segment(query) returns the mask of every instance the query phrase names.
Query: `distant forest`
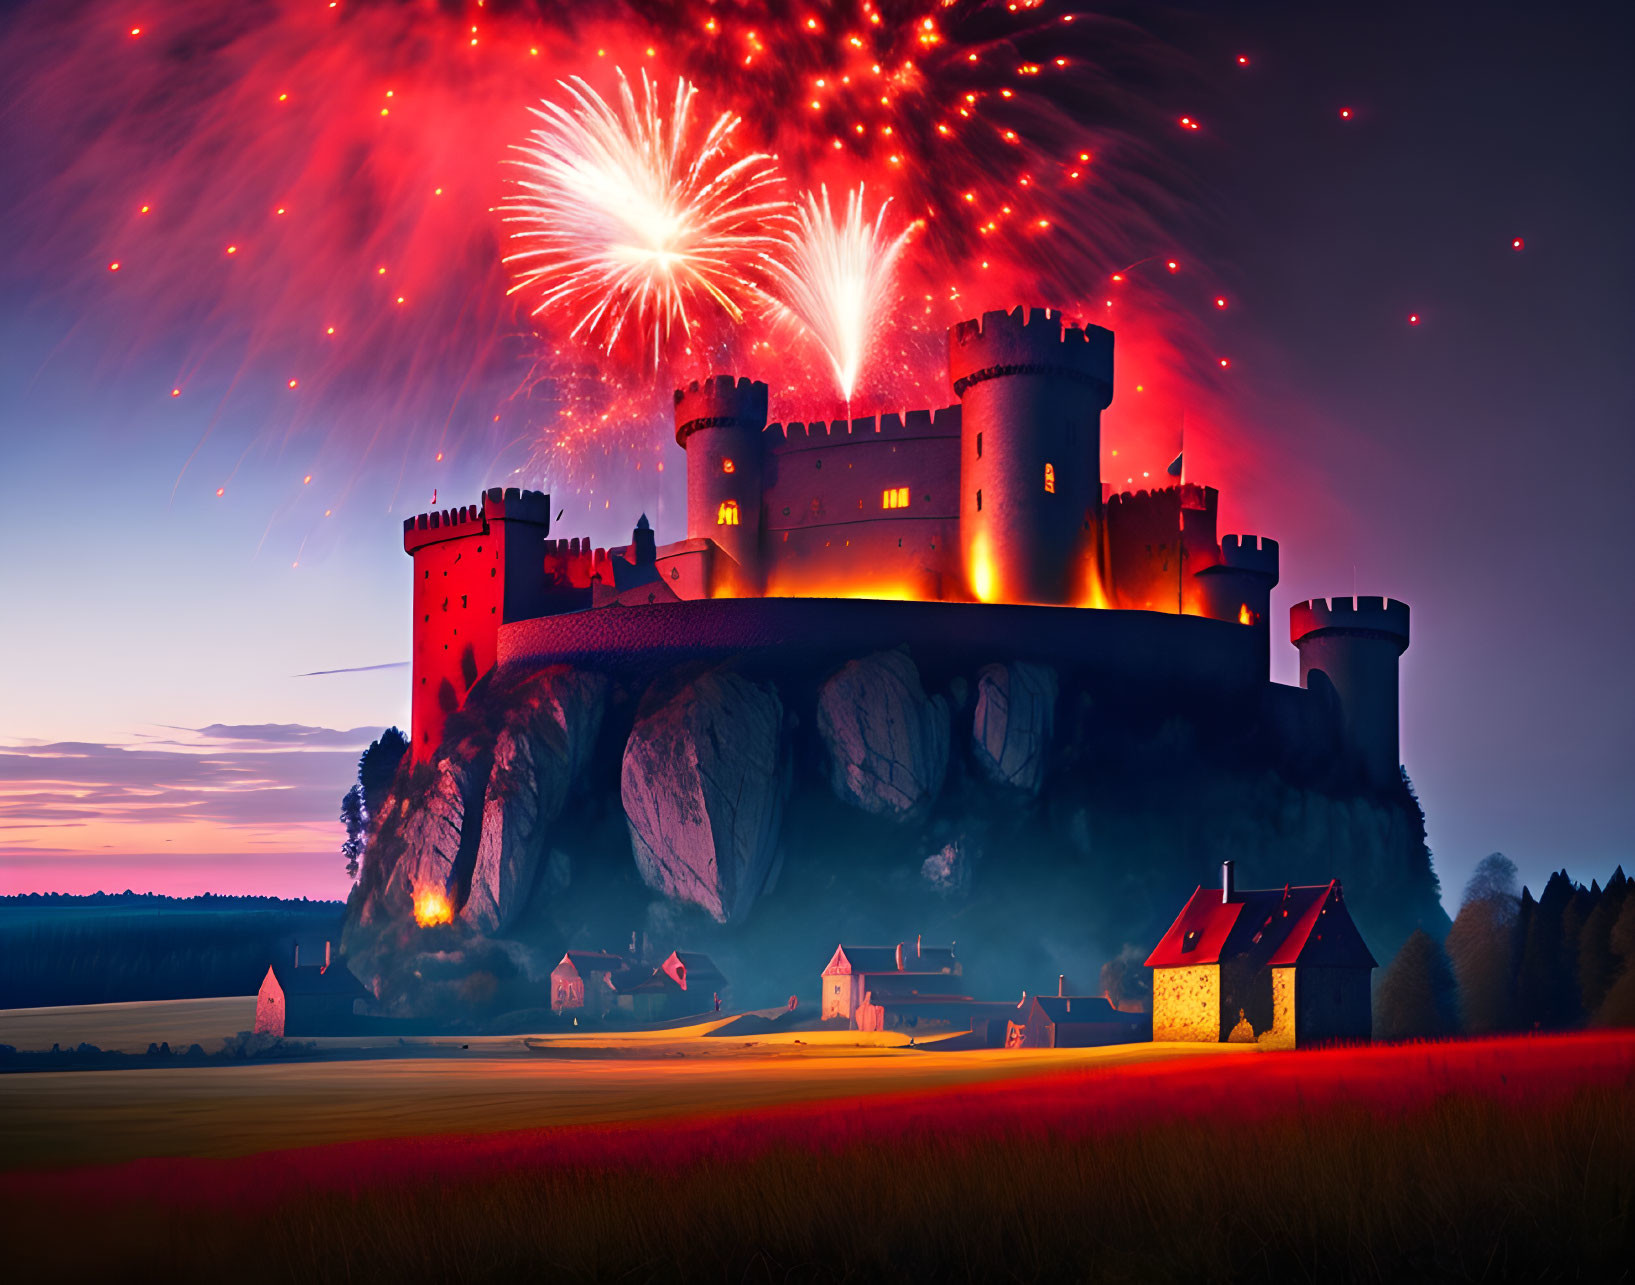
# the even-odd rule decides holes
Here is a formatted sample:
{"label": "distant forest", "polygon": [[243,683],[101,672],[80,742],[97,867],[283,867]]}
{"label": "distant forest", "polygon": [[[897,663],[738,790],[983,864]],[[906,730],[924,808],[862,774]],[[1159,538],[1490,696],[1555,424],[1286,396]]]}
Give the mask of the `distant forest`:
{"label": "distant forest", "polygon": [[185,899],[128,892],[79,896],[43,893],[0,898],[0,1008],[248,995],[256,992],[269,964],[296,938],[337,940],[344,904],[337,901],[282,900],[270,897],[204,895]]}
{"label": "distant forest", "polygon": [[1620,865],[1603,888],[1595,879],[1586,888],[1562,869],[1551,875],[1537,899],[1527,887],[1517,888],[1517,868],[1505,855],[1495,852],[1481,862],[1465,889],[1459,913],[1443,943],[1421,930],[1411,935],[1379,977],[1374,1000],[1374,1037],[1385,1040],[1569,1029],[1586,1025],[1635,1027],[1635,891]]}

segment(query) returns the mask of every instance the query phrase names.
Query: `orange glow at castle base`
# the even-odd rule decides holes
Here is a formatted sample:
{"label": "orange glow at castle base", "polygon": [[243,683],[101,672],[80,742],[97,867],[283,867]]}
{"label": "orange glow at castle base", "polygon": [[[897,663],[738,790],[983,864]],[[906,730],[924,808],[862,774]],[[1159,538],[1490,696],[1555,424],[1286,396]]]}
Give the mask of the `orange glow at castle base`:
{"label": "orange glow at castle base", "polygon": [[435,887],[424,887],[417,890],[414,897],[414,914],[417,925],[427,927],[451,922],[453,917],[453,908],[445,892]]}

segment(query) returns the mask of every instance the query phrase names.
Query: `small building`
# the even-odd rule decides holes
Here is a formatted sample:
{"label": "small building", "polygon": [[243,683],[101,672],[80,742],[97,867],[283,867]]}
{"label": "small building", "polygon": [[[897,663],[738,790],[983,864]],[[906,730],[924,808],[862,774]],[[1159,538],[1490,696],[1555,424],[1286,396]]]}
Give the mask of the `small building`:
{"label": "small building", "polygon": [[598,951],[568,950],[551,974],[551,1009],[556,1013],[581,1010],[596,1017],[604,1016],[615,1004],[614,977],[628,967],[630,962],[625,956]]}
{"label": "small building", "polygon": [[1377,965],[1347,909],[1340,882],[1266,890],[1237,890],[1231,861],[1223,862],[1220,890],[1198,888],[1145,963],[1153,970],[1153,1039],[1213,1042],[1251,1040],[1277,1047],[1296,1047],[1331,1040],[1367,1040],[1371,1035],[1371,972]]}
{"label": "small building", "polygon": [[843,1018],[855,1025],[857,1011],[871,990],[881,997],[909,992],[950,994],[950,978],[962,976],[962,967],[952,947],[926,947],[920,937],[911,946],[899,942],[895,947],[839,946],[821,974],[821,1019]]}
{"label": "small building", "polygon": [[324,940],[320,950],[309,947],[304,956],[300,942],[290,949],[288,965],[279,960],[271,965],[258,990],[254,1033],[278,1037],[340,1035],[355,1030],[355,1019],[370,996],[344,963],[332,955],[331,943]]}
{"label": "small building", "polygon": [[1120,1012],[1105,996],[1065,995],[1065,979],[1059,977],[1057,995],[1033,997],[1007,1033],[1006,1046],[1026,1048],[1076,1048],[1128,1043],[1147,1038],[1148,1028],[1146,1014]]}
{"label": "small building", "polygon": [[709,957],[701,953],[673,951],[650,975],[643,977],[634,971],[614,979],[616,1008],[642,1021],[657,1021],[718,1011],[728,986],[727,980]]}

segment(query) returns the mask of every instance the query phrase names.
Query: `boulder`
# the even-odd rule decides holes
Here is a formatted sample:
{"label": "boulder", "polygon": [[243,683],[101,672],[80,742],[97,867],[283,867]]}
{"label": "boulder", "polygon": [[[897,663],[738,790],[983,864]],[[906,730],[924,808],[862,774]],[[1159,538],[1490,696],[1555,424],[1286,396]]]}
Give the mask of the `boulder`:
{"label": "boulder", "polygon": [[636,867],[647,886],[666,898],[695,904],[721,923],[741,921],[763,890],[773,866],[783,799],[781,755],[783,708],[776,689],[729,672],[711,672],[694,679],[658,708],[638,718],[627,743],[622,764],[621,791]]}
{"label": "boulder", "polygon": [[453,873],[460,849],[467,802],[472,792],[474,763],[456,754],[447,754],[434,761],[432,778],[422,793],[401,801],[396,838],[402,849],[381,897],[388,916],[409,916],[416,893],[428,889],[448,895],[451,890]]}
{"label": "boulder", "polygon": [[895,650],[852,661],[825,682],[817,697],[817,728],[828,752],[831,787],[838,798],[868,813],[903,822],[919,820],[930,810],[945,779],[949,761],[950,711],[942,696],[926,697],[915,664],[905,650]]}
{"label": "boulder", "polygon": [[973,755],[981,771],[993,783],[1036,797],[1042,787],[1054,726],[1054,718],[1059,686],[1055,671],[1048,666],[1025,662],[986,665],[979,673],[972,731]]}
{"label": "boulder", "polygon": [[493,758],[481,815],[481,831],[460,920],[483,934],[503,932],[514,920],[533,891],[549,828],[560,814],[571,789],[588,762],[601,726],[608,684],[604,676],[558,665],[531,676],[508,697],[504,719],[496,734]]}

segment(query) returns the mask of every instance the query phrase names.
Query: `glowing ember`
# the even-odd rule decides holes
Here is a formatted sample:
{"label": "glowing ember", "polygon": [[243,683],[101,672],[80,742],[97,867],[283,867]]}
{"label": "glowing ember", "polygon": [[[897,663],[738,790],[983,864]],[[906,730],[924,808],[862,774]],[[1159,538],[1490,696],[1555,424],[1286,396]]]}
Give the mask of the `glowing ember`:
{"label": "glowing ember", "polygon": [[424,887],[417,890],[414,897],[414,914],[417,925],[427,927],[451,922],[453,917],[453,908],[446,894],[442,889],[433,887]]}

